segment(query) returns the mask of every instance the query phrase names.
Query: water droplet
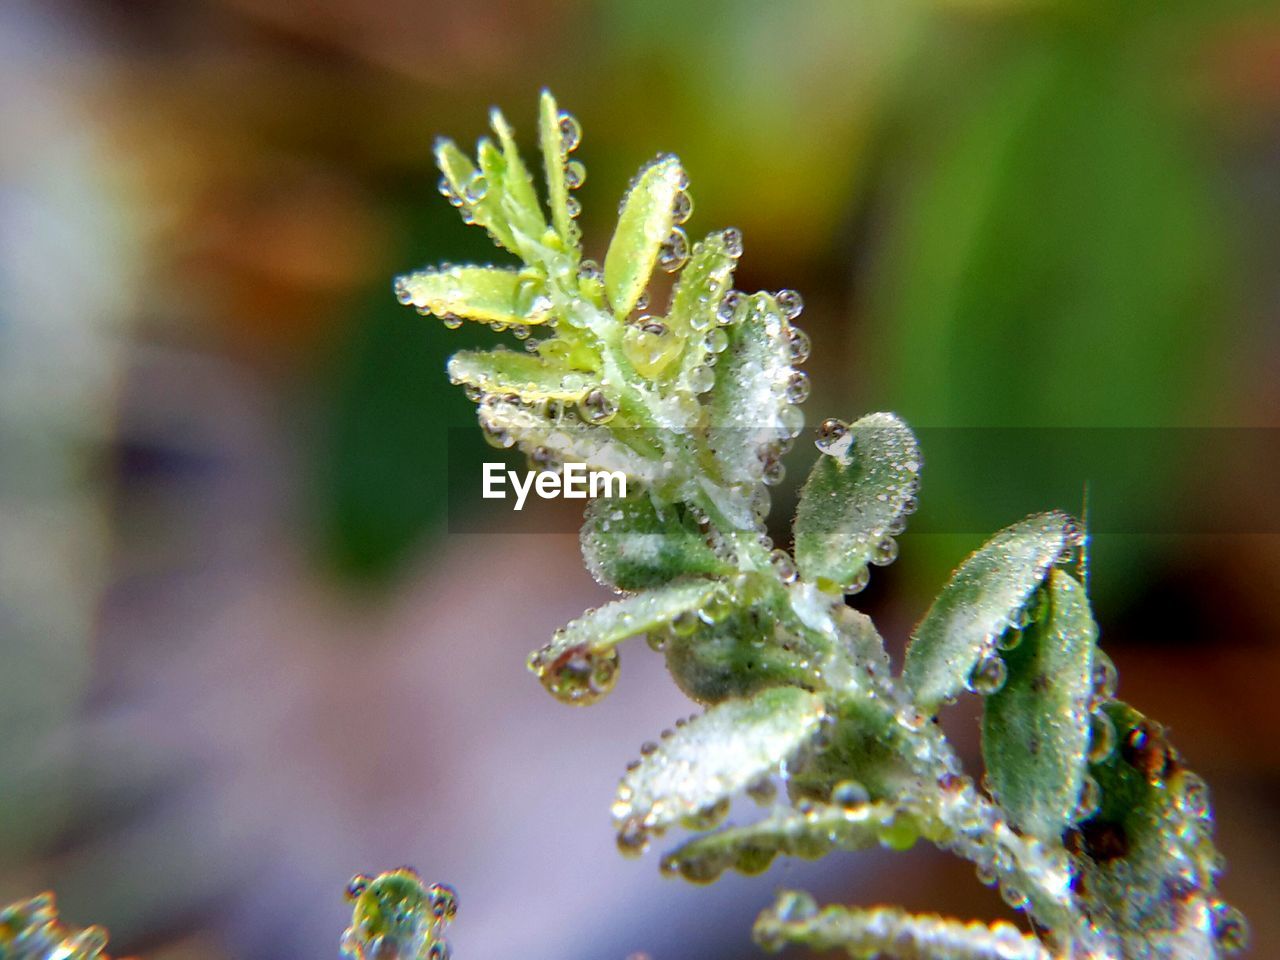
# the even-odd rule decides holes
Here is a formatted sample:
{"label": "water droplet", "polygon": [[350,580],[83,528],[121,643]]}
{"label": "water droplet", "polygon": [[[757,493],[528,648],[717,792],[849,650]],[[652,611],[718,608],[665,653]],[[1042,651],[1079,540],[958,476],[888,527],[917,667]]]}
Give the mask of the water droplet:
{"label": "water droplet", "polygon": [[671,623],[671,629],[678,637],[687,637],[694,633],[700,625],[700,621],[696,613],[692,611],[683,611],[674,618]]}
{"label": "water droplet", "polygon": [[593,650],[584,643],[563,652],[539,674],[539,678],[545,688],[554,696],[563,702],[576,705],[585,705],[597,702],[611,690],[616,682],[619,664],[617,649]]}
{"label": "water droplet", "polygon": [[893,537],[885,537],[878,542],[869,559],[872,564],[879,566],[886,566],[893,563],[899,555],[899,544]]}
{"label": "water droplet", "polygon": [[802,922],[813,918],[818,912],[817,904],[813,897],[807,893],[800,891],[784,891],[779,896],[774,908],[774,912],[780,921],[788,923]]}
{"label": "water droplet", "polygon": [[640,746],[639,751],[642,756],[650,756],[657,752],[658,748],[658,744],[653,741],[646,741]]}
{"label": "water droplet", "polygon": [[704,339],[704,349],[709,353],[718,354],[723,352],[728,347],[728,334],[723,330],[718,327],[709,331]]}
{"label": "water droplet", "polygon": [[622,854],[629,857],[636,857],[644,853],[648,846],[649,837],[639,817],[631,817],[623,823],[617,834],[617,847]]}
{"label": "water droplet", "polygon": [[1027,896],[1021,889],[1010,883],[1004,883],[1001,888],[1001,893],[1002,897],[1009,906],[1016,910],[1023,910],[1028,906],[1029,900]]}
{"label": "water droplet", "polygon": [[451,923],[457,915],[457,894],[455,888],[446,884],[434,883],[428,888],[433,916],[438,923]]}
{"label": "water droplet", "polygon": [[516,440],[506,429],[487,423],[482,423],[482,431],[484,438],[489,445],[498,449],[507,449],[513,446]]}
{"label": "water droplet", "polygon": [[585,181],[587,173],[585,165],[581,161],[575,160],[570,160],[565,166],[565,181],[567,189],[574,190],[580,188]]}
{"label": "water droplet", "polygon": [[577,275],[580,281],[599,281],[602,277],[602,271],[600,266],[596,261],[589,259],[583,259],[578,266]]}
{"label": "water droplet", "polygon": [[580,216],[582,207],[580,201],[574,197],[567,197],[565,201],[566,210],[570,218],[576,218]]}
{"label": "water droplet", "polygon": [[693,208],[692,198],[687,191],[682,189],[675,194],[672,206],[672,219],[675,224],[684,224],[690,218]]}
{"label": "water droplet", "polygon": [[671,232],[661,246],[658,255],[658,264],[668,273],[675,272],[685,265],[689,258],[689,248],[687,235],[681,227],[673,227]]}
{"label": "water droplet", "polygon": [[581,127],[575,117],[570,113],[562,111],[559,115],[558,122],[560,134],[560,149],[566,154],[578,148],[581,141]]}
{"label": "water droplet", "polygon": [[989,887],[995,886],[998,881],[998,875],[993,866],[989,864],[978,864],[975,871],[978,881],[983,885]]}
{"label": "water droplet", "polygon": [[641,292],[635,304],[635,308],[638,310],[643,311],[648,308],[650,301],[650,297],[648,291],[646,290]]}
{"label": "water droplet", "polygon": [[1128,732],[1121,746],[1121,756],[1129,764],[1144,774],[1150,782],[1157,783],[1164,778],[1170,757],[1168,746],[1164,740],[1162,732],[1154,723],[1144,720]]}
{"label": "water droplet", "polygon": [[1181,791],[1178,797],[1179,804],[1183,811],[1194,818],[1201,819],[1209,818],[1211,810],[1208,784],[1198,775],[1189,771],[1182,774]]}
{"label": "water droplet", "polygon": [[474,204],[479,202],[485,198],[489,189],[489,184],[486,178],[481,174],[476,173],[464,186],[464,198],[468,204]]}
{"label": "water droplet", "polygon": [[966,682],[967,688],[972,692],[983,696],[994,694],[1002,688],[1007,678],[1007,667],[1003,659],[998,654],[989,654],[981,659],[972,669]]}
{"label": "water droplet", "polygon": [[510,331],[517,340],[527,340],[531,333],[530,328],[522,324],[516,324],[511,327]]}
{"label": "water droplet", "polygon": [[849,432],[849,425],[843,421],[830,417],[819,426],[815,443],[818,449],[825,454],[838,455],[846,454],[852,444],[852,436]]}
{"label": "water droplet", "polygon": [[793,582],[798,579],[798,570],[794,561],[789,553],[782,549],[774,549],[769,556],[774,571],[781,580],[788,583]]}
{"label": "water droplet", "polygon": [[1098,811],[1101,805],[1102,795],[1099,784],[1093,777],[1086,774],[1083,779],[1075,810],[1072,818],[1077,822],[1085,821],[1093,817]]}
{"label": "water droplet", "polygon": [[787,382],[786,395],[788,401],[793,404],[803,403],[810,395],[811,384],[807,374],[801,371],[797,371],[792,373]]}
{"label": "water droplet", "polygon": [[601,388],[595,388],[585,393],[578,403],[578,411],[583,420],[592,424],[602,424],[612,419],[617,411],[616,405]]}
{"label": "water droplet", "polygon": [[1023,631],[1016,626],[1010,626],[999,635],[996,640],[996,647],[1001,651],[1009,651],[1018,647],[1023,639]]}
{"label": "water droplet", "polygon": [[861,592],[869,585],[870,579],[870,568],[864,565],[860,570],[855,573],[850,581],[846,582],[843,586],[843,592],[847,594],[856,594]]}
{"label": "water droplet", "polygon": [[785,477],[785,466],[781,459],[774,457],[768,457],[763,463],[763,470],[761,476],[762,482],[769,486],[776,486],[780,485]]}
{"label": "water droplet", "polygon": [[794,290],[787,289],[778,292],[775,299],[787,319],[794,320],[800,316],[803,310],[803,300],[800,294]]}
{"label": "water droplet", "polygon": [[1246,949],[1249,942],[1249,928],[1244,915],[1237,909],[1218,899],[1213,904],[1211,910],[1214,939],[1225,953],[1238,953]]}
{"label": "water droplet", "polygon": [[847,810],[857,809],[869,803],[870,797],[866,788],[859,782],[852,780],[842,780],[833,787],[831,794],[831,803]]}
{"label": "water droplet", "polygon": [[365,874],[356,874],[349,882],[346,888],[344,896],[348,902],[353,902],[367,889],[373,878]]}
{"label": "water droplet", "polygon": [[690,388],[694,393],[699,394],[707,392],[714,386],[715,380],[714,369],[708,365],[697,365],[689,372],[687,381]]}
{"label": "water droplet", "polygon": [[743,255],[743,240],[741,231],[737,228],[731,227],[722,231],[721,235],[726,251],[731,258],[738,259]]}
{"label": "water droplet", "polygon": [[803,363],[809,358],[811,351],[811,341],[807,334],[798,328],[792,327],[788,332],[791,359],[793,363]]}
{"label": "water droplet", "polygon": [[451,330],[455,330],[461,327],[464,322],[462,317],[449,313],[444,313],[440,318],[444,327]]}
{"label": "water droplet", "polygon": [[1088,755],[1089,763],[1100,763],[1110,756],[1115,747],[1116,735],[1114,723],[1104,711],[1099,710],[1092,713],[1090,717],[1090,725]]}
{"label": "water droplet", "polygon": [[1092,675],[1093,690],[1092,695],[1092,704],[1096,706],[1114,698],[1118,683],[1118,672],[1112,660],[1106,653],[1099,649],[1094,652]]}
{"label": "water droplet", "polygon": [[733,603],[727,589],[721,587],[709,595],[698,611],[698,616],[705,622],[709,624],[715,624],[725,619],[733,609]]}

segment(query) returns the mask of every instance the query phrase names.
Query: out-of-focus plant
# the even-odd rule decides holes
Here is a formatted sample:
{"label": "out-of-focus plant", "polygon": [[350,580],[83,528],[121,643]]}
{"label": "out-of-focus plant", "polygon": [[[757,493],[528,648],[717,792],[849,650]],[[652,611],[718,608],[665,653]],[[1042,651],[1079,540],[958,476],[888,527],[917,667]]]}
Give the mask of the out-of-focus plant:
{"label": "out-of-focus plant", "polygon": [[[854,957],[1015,958],[1209,958],[1238,951],[1246,941],[1243,917],[1218,897],[1207,788],[1169,745],[1160,726],[1115,698],[1116,670],[1098,644],[1085,586],[1087,536],[1076,520],[1057,512],[1034,515],[1001,531],[960,566],[913,633],[903,670],[895,675],[874,624],[844,601],[867,584],[871,567],[890,563],[915,502],[922,459],[912,432],[892,413],[824,422],[817,433],[820,456],[800,495],[793,554],[774,546],[765,532],[770,487],[782,479],[781,458],[802,431],[809,340],[793,323],[802,307],[795,291],[746,295],[731,288],[743,238],[730,228],[691,245],[683,227],[692,209],[685,173],[675,156],[659,156],[640,171],[627,192],[602,266],[582,257],[573,190],[584,179],[578,123],[544,92],[539,125],[549,218],[500,112],[474,161],[446,139],[436,143],[443,195],[524,264],[515,268],[446,265],[399,278],[397,298],[455,329],[468,319],[513,331],[526,348],[456,353],[448,373],[478,404],[479,424],[493,446],[519,448],[542,471],[573,463],[627,474],[631,495],[596,499],[587,509],[581,540],[592,575],[624,596],[569,623],[528,661],[547,689],[567,704],[593,704],[617,681],[620,641],[642,635],[663,655],[678,686],[708,709],[645,745],[621,781],[613,811],[621,850],[637,854],[672,826],[700,832],[662,858],[663,871],[707,883],[727,869],[759,873],[780,853],[807,857],[878,844],[903,850],[922,837],[975,863],[979,878],[1027,916],[1030,930],[911,914],[896,908],[817,907],[805,893],[785,892],[755,925],[758,942],[772,950],[790,941],[845,949]],[[968,778],[934,720],[940,709],[967,692],[983,697],[983,785]],[[774,809],[754,824],[713,829],[743,790]],[[649,305],[655,267],[678,274],[665,313]]]}

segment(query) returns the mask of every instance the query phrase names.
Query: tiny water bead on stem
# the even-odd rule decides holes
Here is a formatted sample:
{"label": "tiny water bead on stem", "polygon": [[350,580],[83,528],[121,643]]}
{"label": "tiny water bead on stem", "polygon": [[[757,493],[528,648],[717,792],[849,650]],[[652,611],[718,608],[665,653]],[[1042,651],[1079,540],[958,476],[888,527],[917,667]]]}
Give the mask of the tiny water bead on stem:
{"label": "tiny water bead on stem", "polygon": [[[627,497],[598,497],[586,509],[580,542],[587,570],[618,597],[568,623],[527,662],[549,693],[566,704],[593,705],[617,685],[621,643],[640,636],[702,712],[645,741],[622,777],[612,809],[619,850],[634,856],[673,826],[694,834],[660,860],[663,872],[705,884],[729,869],[759,874],[779,856],[814,857],[873,845],[901,851],[923,839],[973,863],[977,877],[1026,917],[1026,929],[876,908],[818,907],[810,896],[789,891],[759,917],[755,937],[771,951],[792,942],[864,956],[949,960],[1212,960],[1241,951],[1248,940],[1244,918],[1219,897],[1209,790],[1184,764],[1161,726],[1115,698],[1118,681],[1088,604],[1084,528],[1059,511],[1035,514],[1002,530],[961,563],[911,634],[902,670],[896,675],[875,624],[845,601],[898,556],[900,537],[918,504],[923,458],[911,428],[891,412],[822,421],[814,436],[818,456],[799,494],[792,550],[773,543],[765,525],[786,454],[803,431],[811,341],[795,324],[804,307],[796,290],[749,293],[733,288],[744,236],[732,226],[689,240],[693,201],[680,159],[663,153],[644,165],[626,189],[602,263],[583,257],[577,225],[581,127],[544,92],[538,117],[545,189],[541,199],[500,112],[490,117],[497,141],[482,140],[474,162],[447,140],[436,144],[446,199],[521,261],[516,268],[447,265],[399,278],[396,297],[453,327],[468,319],[526,337],[524,351],[461,352],[449,362],[449,376],[466,391],[491,444],[522,449],[536,465],[578,464],[627,474]],[[441,942],[423,910],[432,897],[412,873],[357,879],[349,953],[363,960],[384,943],[417,956]],[[981,699],[983,771],[977,788],[934,720],[955,699],[972,695]],[[743,795],[770,810],[754,822],[721,825]],[[666,308],[650,294],[659,270],[675,275]]]}

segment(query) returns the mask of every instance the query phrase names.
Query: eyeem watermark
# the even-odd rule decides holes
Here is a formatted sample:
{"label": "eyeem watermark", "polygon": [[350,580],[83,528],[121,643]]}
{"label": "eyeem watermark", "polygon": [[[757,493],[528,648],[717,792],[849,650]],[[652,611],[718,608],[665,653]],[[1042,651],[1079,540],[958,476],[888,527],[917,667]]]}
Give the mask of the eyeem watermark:
{"label": "eyeem watermark", "polygon": [[504,463],[484,462],[483,467],[483,499],[507,499],[507,484],[515,494],[514,511],[521,511],[531,489],[544,499],[564,498],[578,499],[627,496],[626,475],[620,471],[587,470],[586,465],[581,463],[566,463],[560,471],[532,471],[521,474],[516,471],[506,470]]}

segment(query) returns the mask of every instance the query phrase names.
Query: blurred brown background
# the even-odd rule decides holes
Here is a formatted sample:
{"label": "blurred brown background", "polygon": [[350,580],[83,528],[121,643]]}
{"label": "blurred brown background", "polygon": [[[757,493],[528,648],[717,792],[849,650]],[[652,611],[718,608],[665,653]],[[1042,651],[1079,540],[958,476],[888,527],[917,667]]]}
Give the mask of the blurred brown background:
{"label": "blurred brown background", "polygon": [[[863,598],[897,648],[950,568],[988,532],[1036,506],[1078,509],[1085,479],[1100,510],[1091,576],[1104,643],[1122,669],[1121,695],[1171,725],[1175,742],[1214,787],[1228,896],[1251,916],[1257,958],[1280,952],[1274,890],[1280,882],[1280,485],[1276,481],[1280,388],[1280,15],[1270,2],[1039,0],[463,3],[333,0],[7,0],[0,20],[0,901],[52,886],[71,921],[109,924],[115,950],[160,958],[334,957],[348,875],[411,863],[462,891],[453,943],[460,958],[750,957],[749,921],[779,883],[807,885],[826,897],[992,917],[1004,909],[964,865],[924,850],[776,865],[767,876],[693,889],[615,855],[607,812],[614,782],[640,743],[689,710],[641,643],[628,652],[618,691],[589,715],[557,706],[523,670],[524,654],[602,593],[582,571],[574,535],[508,533],[509,514],[476,504],[481,446],[468,403],[444,380],[443,359],[458,346],[495,340],[488,331],[450,333],[393,302],[391,275],[437,260],[493,257],[489,243],[436,195],[429,143],[440,132],[470,143],[494,102],[527,135],[543,84],[582,120],[586,245],[598,257],[628,176],[658,149],[679,151],[693,180],[695,234],[733,223],[747,237],[739,287],[801,290],[814,349],[809,420],[893,408],[924,429],[926,459],[921,528]],[[1073,440],[1021,458],[982,440],[986,428],[1065,428]],[[1142,454],[1108,471],[1102,438],[1142,427]],[[973,756],[973,714],[947,721]],[[783,542],[793,493],[782,493],[773,519]],[[790,491],[812,452],[796,449]]]}

